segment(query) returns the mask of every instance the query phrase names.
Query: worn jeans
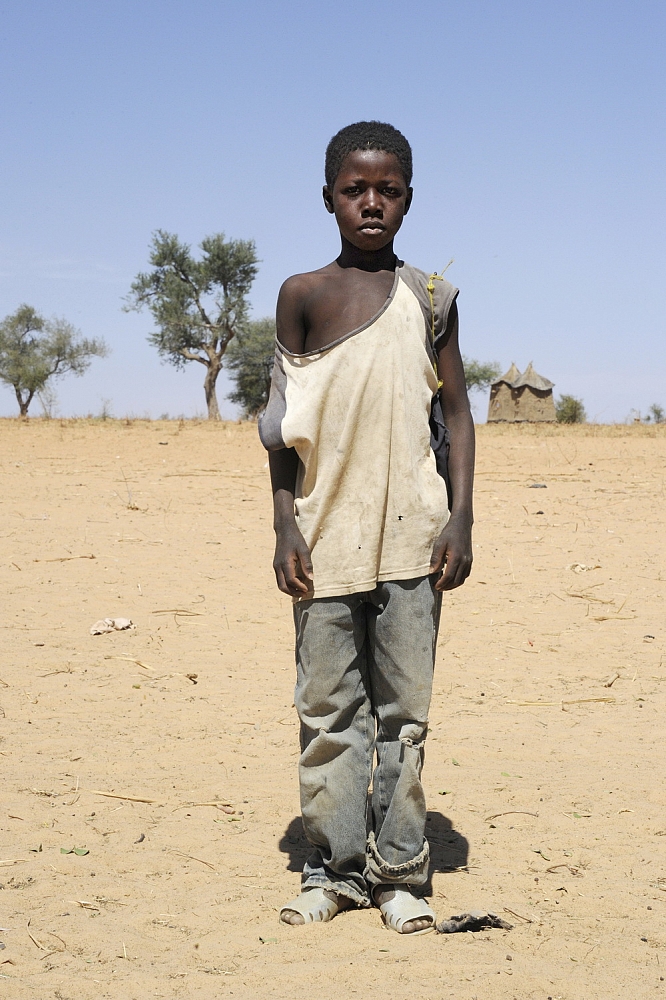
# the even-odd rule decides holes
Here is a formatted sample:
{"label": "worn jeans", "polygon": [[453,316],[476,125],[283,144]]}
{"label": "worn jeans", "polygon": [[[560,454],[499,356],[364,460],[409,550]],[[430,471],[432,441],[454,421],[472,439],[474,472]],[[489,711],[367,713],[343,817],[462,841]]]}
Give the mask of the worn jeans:
{"label": "worn jeans", "polygon": [[[301,723],[301,754],[299,765],[301,808],[305,832],[314,849],[303,870],[303,888],[319,886],[346,896],[361,906],[370,905],[373,885],[403,883],[418,887],[426,882],[429,852],[425,837],[426,805],[420,778],[423,762],[442,594],[434,590],[436,575],[409,580],[378,583],[371,592],[307,600],[295,604],[297,678],[295,702]],[[368,791],[372,781],[372,801],[368,810]]]}

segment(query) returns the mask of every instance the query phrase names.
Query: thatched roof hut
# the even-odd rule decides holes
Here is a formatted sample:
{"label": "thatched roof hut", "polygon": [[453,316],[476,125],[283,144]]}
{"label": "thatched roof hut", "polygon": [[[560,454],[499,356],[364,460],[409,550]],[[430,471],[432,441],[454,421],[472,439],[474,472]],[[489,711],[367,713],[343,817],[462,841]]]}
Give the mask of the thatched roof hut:
{"label": "thatched roof hut", "polygon": [[507,372],[491,385],[488,415],[488,422],[532,422],[555,421],[556,417],[553,396],[554,383],[537,373],[531,362],[522,375],[513,362]]}

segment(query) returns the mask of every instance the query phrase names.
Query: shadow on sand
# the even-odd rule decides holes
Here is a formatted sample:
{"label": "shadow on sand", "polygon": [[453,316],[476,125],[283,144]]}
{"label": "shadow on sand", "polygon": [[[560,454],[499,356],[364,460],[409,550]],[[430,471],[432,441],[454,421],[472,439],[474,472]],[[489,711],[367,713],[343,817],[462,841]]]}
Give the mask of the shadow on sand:
{"label": "shadow on sand", "polygon": [[[432,896],[432,875],[437,872],[447,872],[466,866],[468,862],[469,846],[467,839],[454,829],[450,820],[438,811],[428,811],[426,822],[426,836],[430,845],[430,862],[427,882],[418,895]],[[279,843],[279,850],[289,857],[287,870],[300,873],[311,850],[310,846],[305,836],[300,816],[292,818]]]}

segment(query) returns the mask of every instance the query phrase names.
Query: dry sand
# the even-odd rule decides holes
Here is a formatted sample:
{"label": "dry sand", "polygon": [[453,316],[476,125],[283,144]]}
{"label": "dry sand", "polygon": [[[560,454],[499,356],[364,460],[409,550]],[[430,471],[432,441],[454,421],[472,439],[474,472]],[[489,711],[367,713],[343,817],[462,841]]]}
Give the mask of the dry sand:
{"label": "dry sand", "polygon": [[[265,459],[252,424],[2,421],[0,521],[2,602],[0,872],[0,990],[13,999],[286,998],[377,996],[439,1000],[644,998],[666,995],[666,812],[664,808],[664,715],[666,708],[664,531],[666,427],[481,427],[479,433],[474,572],[467,586],[445,598],[425,779],[433,859],[430,892],[439,918],[476,908],[493,910],[516,925],[513,930],[407,939],[383,929],[376,910],[343,914],[327,926],[279,927],[277,908],[295,895],[306,847],[299,828],[290,605],[273,584],[270,497]],[[91,637],[91,623],[106,616],[132,617],[136,630]]]}

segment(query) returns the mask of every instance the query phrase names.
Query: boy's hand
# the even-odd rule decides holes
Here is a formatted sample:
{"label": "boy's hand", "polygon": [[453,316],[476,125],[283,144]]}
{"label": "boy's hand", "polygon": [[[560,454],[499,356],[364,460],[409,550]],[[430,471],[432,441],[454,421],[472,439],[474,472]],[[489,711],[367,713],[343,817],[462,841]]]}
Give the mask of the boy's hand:
{"label": "boy's hand", "polygon": [[276,547],[273,565],[279,590],[293,597],[300,597],[312,591],[313,570],[310,551],[297,525],[294,523],[288,527],[283,527],[277,530]]}
{"label": "boy's hand", "polygon": [[444,567],[444,572],[436,582],[435,589],[439,591],[446,591],[455,589],[463,584],[470,574],[473,560],[471,536],[471,525],[467,519],[452,515],[436,542],[433,549],[430,567],[430,573],[440,572]]}

